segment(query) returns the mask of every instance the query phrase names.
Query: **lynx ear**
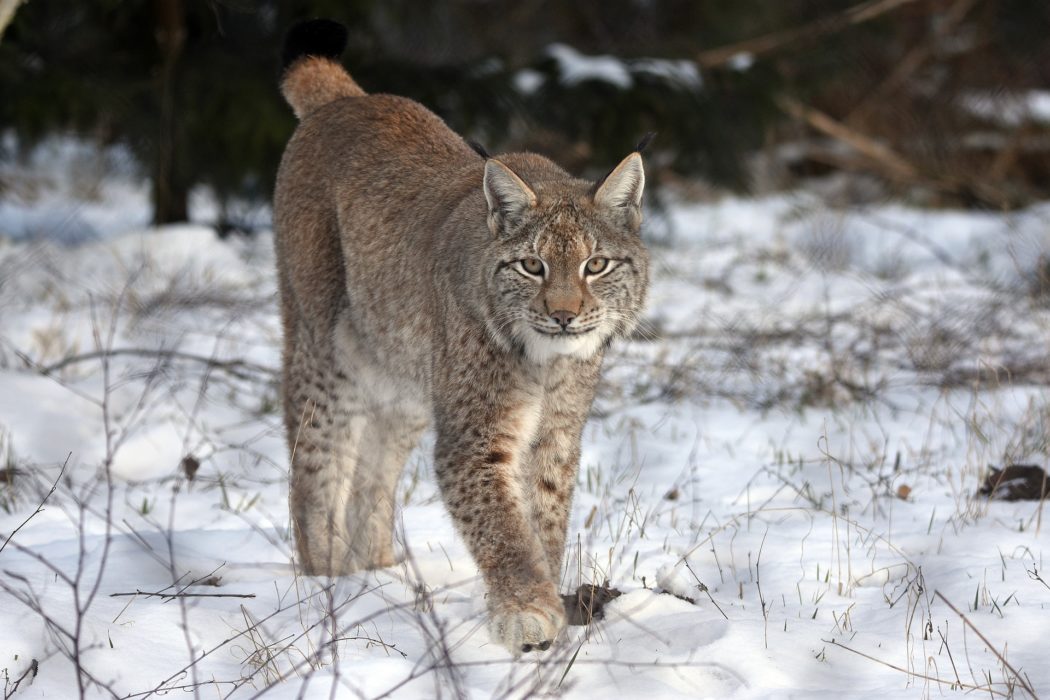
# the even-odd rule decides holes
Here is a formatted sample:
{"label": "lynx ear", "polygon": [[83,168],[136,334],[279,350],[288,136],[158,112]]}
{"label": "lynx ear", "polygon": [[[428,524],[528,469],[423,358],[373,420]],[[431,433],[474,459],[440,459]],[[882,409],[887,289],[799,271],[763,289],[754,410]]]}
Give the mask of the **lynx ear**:
{"label": "lynx ear", "polygon": [[494,235],[499,235],[509,225],[513,225],[525,212],[536,204],[536,196],[532,189],[508,167],[497,160],[490,158],[486,162],[484,174],[483,187],[489,211],[488,220],[489,227]]}
{"label": "lynx ear", "polygon": [[628,156],[596,186],[593,197],[595,204],[600,208],[605,208],[615,215],[623,218],[625,223],[631,228],[637,228],[641,222],[641,203],[645,181],[642,157],[637,151]]}

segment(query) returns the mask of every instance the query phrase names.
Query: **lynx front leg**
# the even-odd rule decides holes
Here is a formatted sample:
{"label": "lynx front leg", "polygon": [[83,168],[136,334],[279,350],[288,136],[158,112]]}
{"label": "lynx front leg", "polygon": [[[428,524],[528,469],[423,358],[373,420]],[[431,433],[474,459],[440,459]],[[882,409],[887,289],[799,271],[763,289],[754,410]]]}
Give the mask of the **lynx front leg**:
{"label": "lynx front leg", "polygon": [[566,535],[580,453],[580,430],[576,425],[551,427],[544,425],[541,429],[541,436],[533,447],[531,473],[533,488],[530,494],[533,521],[543,547],[547,562],[555,581],[559,582],[561,577]]}
{"label": "lynx front leg", "polygon": [[529,468],[532,519],[542,543],[547,561],[555,581],[559,583],[562,570],[566,534],[580,456],[580,438],[592,403],[600,366],[600,359],[582,362],[565,358],[549,370],[539,427],[531,448]]}
{"label": "lynx front leg", "polygon": [[542,546],[531,521],[522,463],[538,416],[539,398],[525,390],[508,385],[509,377],[478,379],[475,372],[465,372],[441,388],[449,405],[437,407],[437,442],[435,456],[438,481],[450,513],[480,569],[487,586],[490,636],[516,655],[526,651],[547,649],[565,624],[564,610]]}
{"label": "lynx front leg", "polygon": [[[514,448],[507,444],[510,434],[497,432],[482,436],[472,445],[439,429],[436,459],[438,480],[447,506],[485,580],[490,618],[490,636],[516,655],[524,651],[548,648],[564,625],[564,611],[542,547],[527,516],[528,508]],[[463,431],[464,438],[471,433]]]}

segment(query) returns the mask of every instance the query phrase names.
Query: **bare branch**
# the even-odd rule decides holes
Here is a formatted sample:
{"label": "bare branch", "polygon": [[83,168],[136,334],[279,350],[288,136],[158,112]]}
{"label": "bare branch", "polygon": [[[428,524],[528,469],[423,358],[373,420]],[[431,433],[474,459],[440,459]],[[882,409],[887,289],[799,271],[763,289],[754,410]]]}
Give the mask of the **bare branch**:
{"label": "bare branch", "polygon": [[890,12],[917,1],[915,0],[869,0],[853,6],[837,14],[823,17],[801,26],[782,31],[773,32],[725,46],[700,52],[696,60],[703,69],[724,65],[740,54],[748,54],[755,56],[766,54],[803,40],[810,40],[870,21]]}
{"label": "bare branch", "polygon": [[37,515],[42,512],[45,504],[50,497],[56,490],[59,482],[64,474],[72,453],[67,455],[58,474],[49,490],[42,499],[35,510],[7,536],[0,548],[0,553],[4,550],[13,537],[31,520]]}
{"label": "bare branch", "polygon": [[964,614],[960,611],[939,591],[935,591],[935,596],[941,599],[963,622],[968,627],[975,633],[1003,665],[1003,666],[1013,674],[1016,680],[1023,690],[1033,699],[1038,700],[1038,695],[1020,673],[1007,661],[1003,655],[980,631]]}
{"label": "bare branch", "polygon": [[167,600],[181,598],[256,598],[255,594],[213,593],[190,593],[180,592],[176,593],[148,592],[137,589],[133,592],[112,593],[109,597],[141,596],[147,598],[156,597],[160,597]]}
{"label": "bare branch", "polygon": [[266,377],[276,377],[277,373],[275,369],[243,360],[219,360],[212,357],[170,350],[139,348],[116,348],[118,349],[100,350],[67,357],[60,361],[38,368],[42,374],[49,375],[75,364],[109,357],[128,356],[155,358],[162,360],[179,360],[200,363],[210,368],[223,370],[240,379],[253,380],[262,375]]}

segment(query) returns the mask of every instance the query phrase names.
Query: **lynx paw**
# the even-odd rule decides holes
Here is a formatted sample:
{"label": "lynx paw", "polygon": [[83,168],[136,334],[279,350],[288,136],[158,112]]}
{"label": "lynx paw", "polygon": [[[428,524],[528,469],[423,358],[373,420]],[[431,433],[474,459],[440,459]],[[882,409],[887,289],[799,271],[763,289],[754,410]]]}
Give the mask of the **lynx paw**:
{"label": "lynx paw", "polygon": [[493,606],[490,612],[489,634],[491,639],[500,643],[515,656],[535,650],[544,651],[550,647],[557,635],[565,626],[564,606],[556,593],[549,601],[547,595],[527,603],[513,602],[509,601]]}

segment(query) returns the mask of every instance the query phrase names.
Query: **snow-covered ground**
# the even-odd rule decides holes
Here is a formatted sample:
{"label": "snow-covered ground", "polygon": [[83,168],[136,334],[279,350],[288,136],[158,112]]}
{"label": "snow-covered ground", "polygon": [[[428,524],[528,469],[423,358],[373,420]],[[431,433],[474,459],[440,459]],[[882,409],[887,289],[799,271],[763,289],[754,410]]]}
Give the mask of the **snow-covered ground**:
{"label": "snow-covered ground", "polygon": [[[711,697],[892,697],[1050,694],[1046,633],[1050,626],[1050,536],[1042,502],[992,502],[975,494],[989,465],[1050,461],[1050,270],[1050,205],[1008,215],[916,210],[893,204],[833,211],[808,194],[673,205],[654,235],[655,280],[646,326],[614,349],[585,439],[562,588],[607,581],[623,593],[590,628],[572,627],[550,651],[514,660],[487,638],[478,573],[445,513],[432,476],[428,438],[410,460],[401,486],[400,566],[334,581],[298,576],[293,565],[286,504],[287,461],[276,397],[279,340],[270,236],[220,241],[204,226],[140,229],[144,192],[116,185],[86,210],[96,235],[74,247],[43,241],[0,242],[0,580],[0,676],[14,697],[151,697],[192,692],[198,697]],[[0,224],[47,213],[45,203],[0,206]]]}

